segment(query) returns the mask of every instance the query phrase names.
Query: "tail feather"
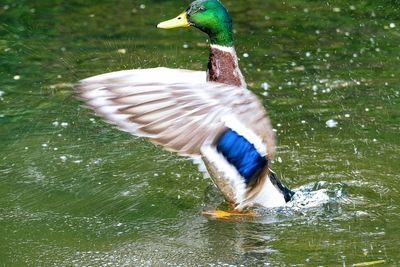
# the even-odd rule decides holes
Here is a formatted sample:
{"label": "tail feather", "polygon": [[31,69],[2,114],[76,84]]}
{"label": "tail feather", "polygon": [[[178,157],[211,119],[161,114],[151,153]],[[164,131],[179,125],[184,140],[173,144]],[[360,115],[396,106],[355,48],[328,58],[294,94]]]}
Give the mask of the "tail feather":
{"label": "tail feather", "polygon": [[275,174],[271,169],[269,173],[269,177],[270,179],[272,184],[278,188],[282,193],[284,196],[285,201],[288,202],[291,200],[294,194],[294,192],[282,184]]}

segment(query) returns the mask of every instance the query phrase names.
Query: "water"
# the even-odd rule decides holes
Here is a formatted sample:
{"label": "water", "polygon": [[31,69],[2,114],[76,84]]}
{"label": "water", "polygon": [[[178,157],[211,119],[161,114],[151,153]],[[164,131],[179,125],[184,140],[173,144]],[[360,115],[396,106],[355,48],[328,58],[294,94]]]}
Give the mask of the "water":
{"label": "water", "polygon": [[224,1],[235,21],[236,45],[242,69],[250,88],[264,101],[277,132],[278,148],[274,168],[284,182],[297,190],[297,200],[291,207],[260,211],[263,216],[253,219],[213,220],[200,214],[203,210],[224,206],[222,198],[191,161],[162,150],[146,141],[119,131],[97,118],[74,98],[73,84],[82,78],[114,70],[163,66],[205,70],[208,54],[205,35],[193,29],[157,30],[155,24],[179,13],[188,4],[177,1],[119,1],[115,3],[91,1],[3,1],[0,6],[0,263],[4,266],[227,266],[286,266],[338,266],[382,260],[389,265],[399,265],[400,228],[399,223],[400,86],[399,77],[400,10],[396,1],[381,3],[374,1],[267,1],[255,0],[251,2]]}

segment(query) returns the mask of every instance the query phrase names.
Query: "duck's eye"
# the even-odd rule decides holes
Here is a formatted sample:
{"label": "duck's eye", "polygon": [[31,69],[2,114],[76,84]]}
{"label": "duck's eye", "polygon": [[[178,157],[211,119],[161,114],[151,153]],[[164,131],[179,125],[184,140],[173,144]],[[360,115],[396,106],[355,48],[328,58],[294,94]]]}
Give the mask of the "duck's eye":
{"label": "duck's eye", "polygon": [[203,12],[201,11],[206,11],[206,8],[202,6],[202,7],[199,8],[199,12],[200,11]]}

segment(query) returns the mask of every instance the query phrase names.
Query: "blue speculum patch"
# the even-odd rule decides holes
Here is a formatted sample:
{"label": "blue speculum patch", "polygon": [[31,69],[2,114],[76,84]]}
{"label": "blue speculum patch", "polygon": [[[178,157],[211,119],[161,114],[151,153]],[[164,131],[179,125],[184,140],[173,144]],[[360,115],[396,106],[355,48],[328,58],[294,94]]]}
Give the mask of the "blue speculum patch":
{"label": "blue speculum patch", "polygon": [[227,160],[231,164],[237,169],[240,174],[245,180],[246,184],[250,183],[255,174],[266,166],[268,162],[265,156],[261,156],[256,149],[253,144],[233,130],[229,129],[221,135],[217,143],[217,151],[221,153]]}

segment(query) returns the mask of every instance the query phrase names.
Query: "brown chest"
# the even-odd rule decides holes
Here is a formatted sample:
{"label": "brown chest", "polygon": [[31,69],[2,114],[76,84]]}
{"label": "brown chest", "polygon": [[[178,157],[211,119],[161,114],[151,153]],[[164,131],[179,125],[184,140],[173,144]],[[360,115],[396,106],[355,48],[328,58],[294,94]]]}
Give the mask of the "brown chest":
{"label": "brown chest", "polygon": [[232,52],[228,51],[224,51],[216,48],[211,47],[211,50],[209,58],[207,76],[207,80],[210,81],[228,84],[237,86],[242,87],[246,86],[242,75],[238,66],[237,58],[235,53],[232,48]]}

